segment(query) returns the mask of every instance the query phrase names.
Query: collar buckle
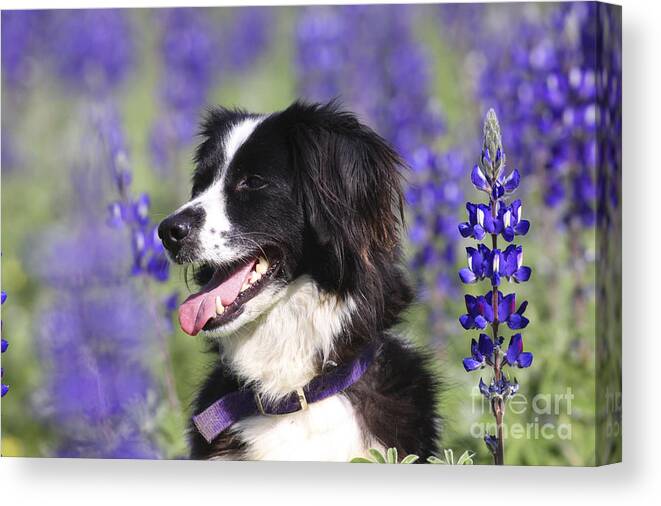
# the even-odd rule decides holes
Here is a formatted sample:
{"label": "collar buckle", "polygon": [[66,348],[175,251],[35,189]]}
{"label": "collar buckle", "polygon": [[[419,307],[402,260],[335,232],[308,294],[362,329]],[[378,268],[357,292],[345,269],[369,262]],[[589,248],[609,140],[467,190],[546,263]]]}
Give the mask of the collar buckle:
{"label": "collar buckle", "polygon": [[284,414],[289,414],[300,411],[304,411],[309,408],[309,404],[306,397],[304,389],[300,387],[295,390],[295,391],[300,407],[298,410],[292,411],[288,413],[271,413],[266,411],[262,402],[260,394],[257,392],[254,393],[255,400],[259,413],[264,416],[280,416]]}
{"label": "collar buckle", "polygon": [[299,402],[301,407],[301,411],[304,411],[308,409],[308,403],[306,398],[305,393],[303,388],[300,387],[296,389],[296,394],[297,392]]}

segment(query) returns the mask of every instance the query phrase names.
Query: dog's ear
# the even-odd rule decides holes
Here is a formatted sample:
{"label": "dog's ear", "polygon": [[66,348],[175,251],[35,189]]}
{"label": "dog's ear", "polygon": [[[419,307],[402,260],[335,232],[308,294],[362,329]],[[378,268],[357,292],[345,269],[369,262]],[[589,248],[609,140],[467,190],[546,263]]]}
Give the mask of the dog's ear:
{"label": "dog's ear", "polygon": [[374,255],[394,252],[399,247],[399,232],[403,222],[403,210],[401,184],[402,161],[387,143],[371,129],[359,122],[353,114],[340,111],[334,103],[323,105],[309,105],[296,103],[286,111],[292,118],[290,135],[293,152],[292,156],[299,181],[298,185],[308,224],[321,247],[331,249],[341,266],[348,256],[360,258],[362,268],[372,268]]}

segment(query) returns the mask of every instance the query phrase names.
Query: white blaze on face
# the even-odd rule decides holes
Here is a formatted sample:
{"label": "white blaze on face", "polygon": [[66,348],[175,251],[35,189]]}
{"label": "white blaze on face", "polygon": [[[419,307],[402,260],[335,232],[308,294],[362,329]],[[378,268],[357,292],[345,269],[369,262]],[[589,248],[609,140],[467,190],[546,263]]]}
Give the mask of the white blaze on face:
{"label": "white blaze on face", "polygon": [[199,231],[199,260],[215,262],[225,262],[233,260],[240,256],[241,252],[231,245],[231,238],[233,231],[233,227],[229,219],[226,208],[226,198],[224,187],[227,170],[239,148],[245,143],[258,125],[263,121],[264,117],[252,117],[244,120],[233,127],[223,141],[224,160],[224,166],[218,168],[216,180],[203,192],[175,212],[179,212],[187,208],[200,207],[205,211],[205,219]]}

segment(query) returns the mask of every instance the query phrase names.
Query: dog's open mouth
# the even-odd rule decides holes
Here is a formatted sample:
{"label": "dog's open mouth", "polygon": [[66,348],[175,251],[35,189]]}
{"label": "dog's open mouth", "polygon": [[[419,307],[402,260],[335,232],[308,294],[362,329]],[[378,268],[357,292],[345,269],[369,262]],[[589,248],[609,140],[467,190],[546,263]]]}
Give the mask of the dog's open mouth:
{"label": "dog's open mouth", "polygon": [[203,330],[211,330],[227,323],[241,314],[244,304],[258,294],[274,276],[278,267],[278,262],[269,262],[265,257],[246,259],[236,263],[228,268],[217,269],[210,280],[200,291],[189,296],[181,305],[179,309],[179,320],[182,330],[193,337]]}

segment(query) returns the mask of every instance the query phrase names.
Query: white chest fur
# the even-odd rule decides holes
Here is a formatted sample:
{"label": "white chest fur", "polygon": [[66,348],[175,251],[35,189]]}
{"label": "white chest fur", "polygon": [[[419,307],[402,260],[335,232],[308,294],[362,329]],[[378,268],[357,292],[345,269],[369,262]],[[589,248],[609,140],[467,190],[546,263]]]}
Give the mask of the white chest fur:
{"label": "white chest fur", "polygon": [[[277,303],[234,334],[223,338],[224,349],[223,358],[244,382],[252,384],[264,398],[275,399],[305,385],[314,377],[319,358],[323,361],[328,357],[343,326],[354,307],[351,300],[340,301],[336,297],[322,293],[313,281],[303,276],[277,295]],[[374,439],[362,429],[353,406],[344,395],[339,394],[319,402],[309,404],[308,409],[284,416],[255,416],[237,423],[233,428],[247,447],[242,457],[253,460],[348,461],[353,457],[365,455],[367,449],[374,446]],[[273,294],[263,293],[251,301],[253,307],[246,310],[248,314],[260,306],[262,297],[273,299]],[[222,457],[232,459],[231,454]]]}
{"label": "white chest fur", "polygon": [[354,457],[364,455],[370,446],[369,437],[363,434],[354,410],[347,398],[341,395],[337,395],[310,405],[307,410],[283,416],[252,417],[237,424],[234,428],[239,431],[238,435],[247,445],[244,457],[250,460],[327,461],[347,462]]}

